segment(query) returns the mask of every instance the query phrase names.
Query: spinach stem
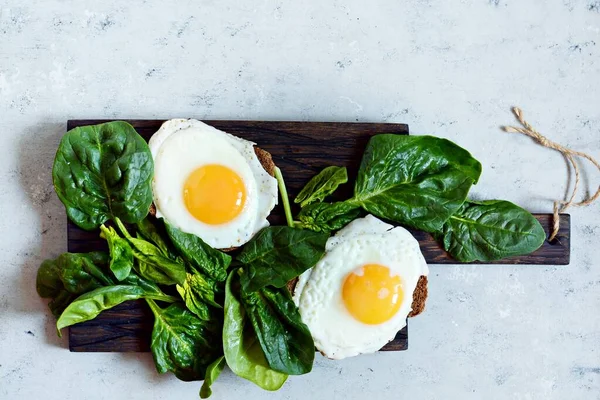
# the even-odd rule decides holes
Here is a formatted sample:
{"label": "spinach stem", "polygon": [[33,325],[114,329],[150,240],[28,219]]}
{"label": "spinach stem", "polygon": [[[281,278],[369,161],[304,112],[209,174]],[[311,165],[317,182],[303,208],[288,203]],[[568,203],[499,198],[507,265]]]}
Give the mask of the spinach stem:
{"label": "spinach stem", "polygon": [[156,316],[160,313],[160,309],[152,299],[146,298],[146,301],[150,307],[154,315]]}
{"label": "spinach stem", "polygon": [[167,294],[157,294],[159,295],[155,295],[149,296],[144,298],[152,310],[153,311],[155,311],[154,307],[156,307],[160,312],[160,308],[154,301],[154,300],[163,301],[166,303],[176,303],[179,299],[176,298],[178,297],[170,296]]}
{"label": "spinach stem", "polygon": [[344,201],[347,203],[353,205],[357,207],[361,207],[363,205],[362,202],[355,197],[353,197]]}
{"label": "spinach stem", "polygon": [[154,301],[155,300],[149,299],[144,299],[149,306],[153,313],[156,314],[157,309],[158,307]]}
{"label": "spinach stem", "polygon": [[169,303],[174,303],[178,301],[179,299],[176,297],[164,294],[163,295],[153,296],[152,299],[161,301]]}
{"label": "spinach stem", "polygon": [[131,239],[132,238],[131,236],[122,222],[118,217],[114,217],[114,221],[116,225],[121,232],[123,236],[127,239]]}
{"label": "spinach stem", "polygon": [[278,167],[275,167],[275,177],[277,180],[280,193],[280,196],[282,200],[285,215],[288,226],[294,228],[294,222],[291,211],[287,192],[281,171]]}

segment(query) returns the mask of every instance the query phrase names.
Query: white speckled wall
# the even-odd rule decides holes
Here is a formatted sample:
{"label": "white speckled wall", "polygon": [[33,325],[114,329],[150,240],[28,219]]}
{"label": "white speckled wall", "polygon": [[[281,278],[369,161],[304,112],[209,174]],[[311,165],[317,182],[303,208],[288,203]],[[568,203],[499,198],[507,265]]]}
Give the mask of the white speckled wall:
{"label": "white speckled wall", "polygon": [[[65,214],[51,186],[50,170],[55,150],[68,118],[164,118],[175,117],[406,122],[414,134],[434,134],[452,139],[470,150],[485,166],[476,194],[485,198],[502,197],[519,203],[534,211],[551,211],[551,200],[565,195],[566,165],[558,153],[540,148],[527,138],[501,132],[497,126],[513,122],[510,106],[522,105],[529,120],[552,139],[600,157],[600,1],[590,0],[543,0],[271,1],[119,1],[1,0],[0,5],[0,209],[0,399],[196,399],[199,383],[181,383],[171,376],[157,376],[149,354],[76,354],[66,351],[67,341],[56,337],[52,317],[35,292],[35,273],[41,261],[66,250]],[[291,378],[281,391],[269,395],[228,372],[214,386],[214,399],[520,399],[600,399],[600,204],[572,211],[573,233],[571,266],[433,266],[427,312],[410,323],[410,351],[372,355],[336,362],[319,358],[311,375]],[[586,167],[585,184],[595,190],[600,175]]]}

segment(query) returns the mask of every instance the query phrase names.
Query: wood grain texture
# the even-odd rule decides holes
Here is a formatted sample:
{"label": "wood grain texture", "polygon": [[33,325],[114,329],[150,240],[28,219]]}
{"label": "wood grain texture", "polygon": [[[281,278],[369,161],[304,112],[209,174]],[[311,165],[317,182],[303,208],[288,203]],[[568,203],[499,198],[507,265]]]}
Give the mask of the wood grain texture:
{"label": "wood grain texture", "polygon": [[[150,351],[150,340],[153,323],[153,318],[151,310],[143,300],[136,300],[127,302],[103,312],[93,320],[78,324],[69,328],[69,349],[73,352],[145,352]],[[400,351],[408,349],[408,326],[399,331],[393,340],[380,350],[386,351]]]}
{"label": "wood grain texture", "polygon": [[[204,121],[217,128],[254,142],[272,154],[274,161],[282,171],[290,197],[293,198],[310,178],[323,168],[330,165],[347,166],[350,182],[354,181],[363,151],[370,136],[381,133],[408,134],[408,126],[403,124],[361,123],[339,123],[256,121],[216,121]],[[119,352],[148,351],[152,320],[150,311],[143,301],[132,301],[104,312],[94,320],[70,327],[69,344],[71,351],[115,351]],[[569,263],[570,249],[570,215],[563,215],[559,235],[553,244],[546,243],[536,252],[528,256],[507,258],[497,264],[540,264],[565,265]],[[68,252],[86,252],[94,250],[106,249],[105,241],[99,238],[98,232],[86,232],[68,222]],[[456,264],[428,233],[413,231],[413,235],[417,238],[426,259],[430,264]],[[146,140],[162,125],[163,120],[128,120]],[[382,349],[390,351],[406,350],[408,345],[408,326],[396,334],[396,338]],[[273,224],[286,224],[283,211],[279,205],[268,219]],[[68,129],[107,121],[101,120],[70,120],[67,125]],[[351,197],[353,185],[347,184],[342,186],[335,196],[339,199]],[[537,214],[537,218],[548,233],[551,223],[551,214]],[[292,212],[298,212],[295,204]]]}

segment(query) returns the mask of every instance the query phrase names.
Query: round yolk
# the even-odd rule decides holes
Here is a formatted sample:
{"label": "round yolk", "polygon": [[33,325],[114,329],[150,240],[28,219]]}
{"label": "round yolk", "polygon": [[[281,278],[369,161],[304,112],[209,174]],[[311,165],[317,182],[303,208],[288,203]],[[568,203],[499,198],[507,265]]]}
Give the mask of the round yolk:
{"label": "round yolk", "polygon": [[366,324],[380,324],[391,319],[401,306],[403,298],[402,281],[400,277],[396,275],[391,276],[389,267],[377,264],[367,264],[349,274],[344,281],[342,293],[343,300],[346,307],[350,314],[359,321]]}
{"label": "round yolk", "polygon": [[215,164],[209,164],[198,168],[189,175],[184,185],[184,199],[186,207],[193,217],[204,223],[214,225],[226,223],[237,217],[243,209],[246,198],[246,190],[242,180],[238,174],[226,166]]}

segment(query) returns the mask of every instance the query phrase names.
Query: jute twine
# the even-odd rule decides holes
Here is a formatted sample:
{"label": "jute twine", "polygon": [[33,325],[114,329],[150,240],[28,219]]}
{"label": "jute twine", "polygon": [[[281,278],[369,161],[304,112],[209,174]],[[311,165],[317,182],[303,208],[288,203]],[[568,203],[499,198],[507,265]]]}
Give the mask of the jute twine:
{"label": "jute twine", "polygon": [[581,157],[590,161],[600,172],[600,163],[588,154],[581,152],[572,150],[550,140],[545,137],[538,132],[524,119],[522,110],[515,106],[512,110],[523,128],[519,127],[507,126],[502,127],[503,130],[510,133],[521,133],[530,137],[545,147],[559,151],[568,161],[572,165],[575,172],[575,181],[570,198],[566,201],[558,200],[554,202],[553,221],[553,229],[548,239],[550,242],[554,239],[559,231],[560,223],[560,218],[559,213],[565,212],[570,206],[585,206],[591,204],[600,197],[600,185],[594,194],[590,197],[578,202],[574,200],[577,192],[580,180],[580,171],[574,156]]}

